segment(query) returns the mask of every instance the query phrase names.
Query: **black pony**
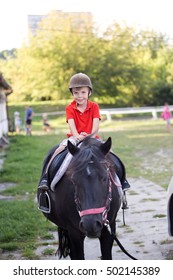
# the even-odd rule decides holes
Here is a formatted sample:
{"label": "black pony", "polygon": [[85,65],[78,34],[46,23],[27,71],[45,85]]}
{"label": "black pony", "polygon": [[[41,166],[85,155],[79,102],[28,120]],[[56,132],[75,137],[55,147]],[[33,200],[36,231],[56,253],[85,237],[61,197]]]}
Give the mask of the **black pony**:
{"label": "black pony", "polygon": [[[116,228],[116,216],[121,204],[121,188],[116,179],[115,160],[114,156],[110,151],[112,142],[110,137],[104,143],[88,136],[79,146],[75,146],[68,140],[68,150],[73,156],[70,164],[66,172],[57,184],[55,191],[48,190],[51,206],[51,213],[43,213],[49,220],[58,226],[59,240],[59,247],[58,251],[60,257],[69,255],[72,260],[84,259],[84,238],[87,236],[93,238],[99,238],[101,250],[102,259],[107,260],[112,258],[113,234],[115,234]],[[43,172],[47,163],[57,147],[56,145],[48,154],[44,162]],[[118,171],[120,180],[123,180],[124,172],[123,167],[119,165]],[[49,175],[50,182],[53,179],[54,173],[52,166],[50,166]],[[40,190],[38,190],[38,199],[40,194]]]}

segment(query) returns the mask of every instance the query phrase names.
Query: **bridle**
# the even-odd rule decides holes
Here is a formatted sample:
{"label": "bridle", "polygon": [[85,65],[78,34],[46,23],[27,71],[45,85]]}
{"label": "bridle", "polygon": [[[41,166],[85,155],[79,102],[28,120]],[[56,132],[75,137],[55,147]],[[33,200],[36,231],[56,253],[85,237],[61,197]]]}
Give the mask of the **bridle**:
{"label": "bridle", "polygon": [[[124,253],[132,259],[134,260],[138,260],[137,259],[127,252],[117,237],[115,233],[112,232],[109,221],[107,218],[108,213],[110,209],[110,204],[112,200],[112,187],[113,185],[117,187],[117,188],[122,187],[119,183],[117,183],[109,168],[107,164],[106,163],[107,168],[109,185],[108,188],[108,193],[104,207],[85,209],[87,210],[81,210],[81,207],[79,198],[76,193],[76,191],[74,195],[76,206],[80,216],[81,217],[88,215],[102,214],[102,218],[103,224],[107,229],[110,234]],[[73,184],[75,185],[75,184],[72,179]]]}
{"label": "bridle", "polygon": [[[96,208],[92,208],[84,210],[79,210],[79,213],[80,217],[86,216],[87,215],[102,214],[102,219],[104,224],[107,220],[107,215],[110,209],[110,204],[112,200],[112,183],[110,179],[109,182],[108,192],[105,204],[103,207]],[[79,203],[79,200],[78,201]],[[77,204],[77,201],[76,202]],[[79,207],[79,204],[78,205]]]}
{"label": "bridle", "polygon": [[107,220],[107,216],[110,209],[110,205],[112,200],[112,186],[115,185],[118,187],[121,187],[121,185],[118,185],[118,184],[113,177],[113,176],[108,166],[104,161],[104,164],[106,164],[106,169],[108,173],[108,193],[106,198],[105,205],[101,207],[97,208],[91,208],[83,210],[81,210],[80,200],[76,193],[76,191],[74,197],[77,209],[80,216],[81,217],[88,215],[102,214],[102,218],[103,224],[107,226],[109,225],[109,221]]}

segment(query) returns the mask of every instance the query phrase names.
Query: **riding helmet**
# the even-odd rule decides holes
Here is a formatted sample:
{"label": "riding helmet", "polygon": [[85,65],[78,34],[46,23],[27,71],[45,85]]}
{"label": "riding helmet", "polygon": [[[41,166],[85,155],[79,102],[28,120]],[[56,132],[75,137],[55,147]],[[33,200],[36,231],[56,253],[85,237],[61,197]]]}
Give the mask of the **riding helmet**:
{"label": "riding helmet", "polygon": [[73,75],[70,80],[70,83],[69,88],[71,92],[72,88],[83,87],[89,87],[92,92],[92,84],[90,79],[86,74],[82,73],[78,73],[74,75]]}

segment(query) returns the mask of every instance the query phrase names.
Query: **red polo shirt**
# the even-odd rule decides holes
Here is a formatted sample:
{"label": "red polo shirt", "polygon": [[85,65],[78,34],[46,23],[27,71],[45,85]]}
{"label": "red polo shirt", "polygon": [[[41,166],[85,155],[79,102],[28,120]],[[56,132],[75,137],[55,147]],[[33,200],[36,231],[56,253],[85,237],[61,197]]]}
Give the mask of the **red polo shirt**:
{"label": "red polo shirt", "polygon": [[[92,129],[93,121],[94,118],[98,118],[101,119],[100,113],[99,111],[99,107],[97,103],[92,102],[88,100],[88,103],[86,108],[84,112],[83,113],[79,111],[76,105],[76,101],[74,99],[66,108],[66,121],[68,122],[69,119],[74,119],[74,120],[76,127],[77,130],[79,134],[82,132],[86,132],[87,134],[91,134]],[[73,134],[69,133],[68,132],[67,137],[73,136],[71,135]]]}

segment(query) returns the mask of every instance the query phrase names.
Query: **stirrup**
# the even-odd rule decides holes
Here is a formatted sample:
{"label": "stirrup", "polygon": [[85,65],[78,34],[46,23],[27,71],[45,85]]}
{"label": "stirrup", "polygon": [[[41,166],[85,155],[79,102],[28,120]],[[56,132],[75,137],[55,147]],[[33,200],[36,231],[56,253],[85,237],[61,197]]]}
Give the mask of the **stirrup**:
{"label": "stirrup", "polygon": [[123,192],[129,190],[130,189],[130,185],[126,179],[122,184],[122,188]]}
{"label": "stirrup", "polygon": [[122,204],[122,208],[123,210],[128,209],[129,209],[126,197],[126,192],[124,189],[123,191]]}
{"label": "stirrup", "polygon": [[50,213],[51,211],[51,204],[49,195],[47,191],[44,192],[39,194],[38,203],[39,204],[38,209],[43,212],[46,213]]}
{"label": "stirrup", "polygon": [[123,210],[128,209],[129,209],[127,202],[128,201],[124,202],[123,203],[122,208]]}
{"label": "stirrup", "polygon": [[46,185],[41,185],[39,186],[38,187],[39,191],[40,190],[46,191],[50,188]]}

